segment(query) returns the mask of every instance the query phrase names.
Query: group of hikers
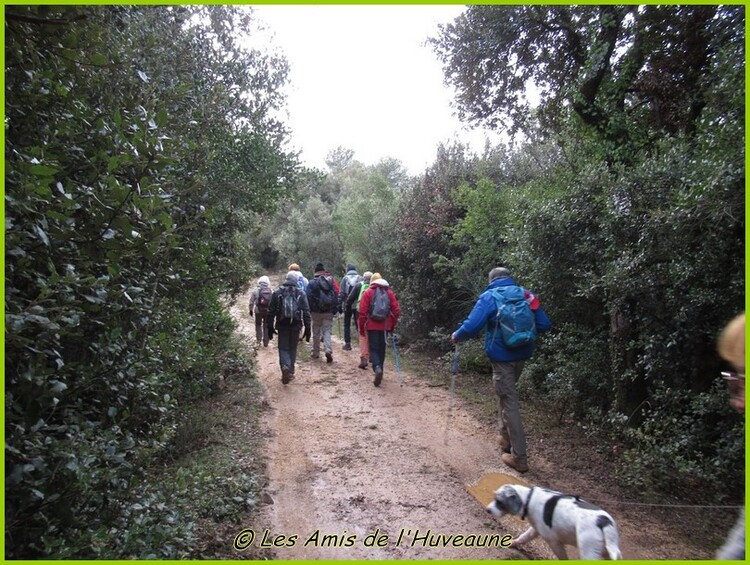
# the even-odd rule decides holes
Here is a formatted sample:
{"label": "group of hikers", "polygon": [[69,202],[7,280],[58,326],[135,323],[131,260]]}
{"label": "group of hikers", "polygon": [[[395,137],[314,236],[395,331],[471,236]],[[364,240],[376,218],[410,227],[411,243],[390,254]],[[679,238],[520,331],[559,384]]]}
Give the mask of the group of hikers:
{"label": "group of hikers", "polygon": [[[294,379],[297,345],[301,339],[312,340],[312,359],[319,358],[321,339],[328,364],[333,362],[331,337],[334,315],[344,313],[344,350],[351,350],[351,320],[359,332],[360,361],[359,368],[373,367],[375,387],[382,383],[387,339],[387,333],[393,332],[400,315],[399,303],[388,282],[378,273],[365,272],[360,276],[353,264],[348,264],[340,285],[321,262],[315,266],[313,279],[309,281],[302,275],[297,264],[290,265],[286,279],[279,289],[271,292],[268,277],[261,277],[250,298],[250,315],[255,315],[257,340],[267,346],[274,334],[278,334],[279,361],[284,385]],[[468,317],[450,337],[454,344],[470,339],[485,330],[485,351],[492,365],[494,389],[496,393],[502,462],[522,473],[529,471],[524,428],[522,424],[517,386],[525,361],[533,355],[537,333],[547,331],[552,325],[537,295],[517,284],[506,267],[495,267],[489,273],[489,283],[479,297]]]}
{"label": "group of hikers", "polygon": [[277,290],[271,290],[268,276],[260,277],[257,287],[251,292],[249,305],[250,315],[255,317],[256,339],[266,347],[276,334],[283,385],[295,379],[297,346],[302,339],[311,344],[311,359],[320,359],[321,344],[327,363],[333,363],[332,331],[334,316],[344,314],[344,351],[352,350],[352,321],[359,334],[360,369],[372,368],[376,388],[382,383],[387,334],[393,331],[399,319],[400,307],[397,299],[389,284],[380,274],[367,271],[360,275],[354,264],[349,264],[340,284],[321,262],[315,265],[313,278],[309,280],[301,273],[299,265],[293,262],[289,267],[285,280]]}

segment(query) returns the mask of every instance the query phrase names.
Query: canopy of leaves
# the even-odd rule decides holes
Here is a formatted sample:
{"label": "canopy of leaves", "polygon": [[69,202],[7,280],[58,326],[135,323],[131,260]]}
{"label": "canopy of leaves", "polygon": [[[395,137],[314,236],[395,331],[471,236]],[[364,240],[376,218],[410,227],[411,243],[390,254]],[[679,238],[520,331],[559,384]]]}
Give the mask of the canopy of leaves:
{"label": "canopy of leaves", "polygon": [[650,143],[655,136],[693,132],[707,101],[706,94],[712,80],[718,80],[713,71],[728,46],[739,47],[743,39],[744,8],[740,6],[617,5],[543,6],[539,5],[515,6],[471,6],[454,23],[443,25],[439,36],[431,41],[444,64],[446,80],[457,89],[457,104],[462,118],[491,125],[502,124],[516,131],[530,128],[532,114],[526,90],[534,87],[540,99],[535,115],[548,127],[558,130],[566,123],[571,110],[605,140],[617,147],[633,144],[638,148]]}

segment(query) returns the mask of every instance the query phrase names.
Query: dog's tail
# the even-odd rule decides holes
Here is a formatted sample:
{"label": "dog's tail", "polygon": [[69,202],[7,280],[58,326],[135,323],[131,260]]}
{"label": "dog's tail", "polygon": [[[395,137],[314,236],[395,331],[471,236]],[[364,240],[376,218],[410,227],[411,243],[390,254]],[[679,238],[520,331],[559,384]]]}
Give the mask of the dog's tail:
{"label": "dog's tail", "polygon": [[622,560],[622,555],[619,546],[619,536],[617,528],[612,519],[604,515],[600,515],[597,519],[597,525],[600,529],[603,535],[605,548],[611,560]]}

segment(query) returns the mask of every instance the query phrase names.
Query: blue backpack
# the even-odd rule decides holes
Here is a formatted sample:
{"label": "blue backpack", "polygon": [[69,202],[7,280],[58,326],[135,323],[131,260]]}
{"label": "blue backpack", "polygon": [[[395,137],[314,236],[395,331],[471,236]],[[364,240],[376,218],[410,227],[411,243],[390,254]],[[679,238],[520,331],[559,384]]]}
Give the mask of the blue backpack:
{"label": "blue backpack", "polygon": [[535,342],[537,333],[534,314],[526,299],[524,289],[518,286],[513,285],[509,286],[497,287],[491,290],[497,309],[495,318],[496,330],[500,329],[503,343],[509,348],[517,348]]}

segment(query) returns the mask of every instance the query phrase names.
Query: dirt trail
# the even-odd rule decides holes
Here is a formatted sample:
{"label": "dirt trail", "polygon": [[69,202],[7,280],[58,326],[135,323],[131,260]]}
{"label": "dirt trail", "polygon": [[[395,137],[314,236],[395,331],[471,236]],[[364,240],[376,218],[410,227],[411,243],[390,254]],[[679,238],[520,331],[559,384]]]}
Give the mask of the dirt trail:
{"label": "dirt trail", "polygon": [[[467,492],[466,486],[490,471],[521,477],[500,462],[497,432],[482,425],[446,389],[433,387],[402,370],[404,386],[400,386],[393,355],[389,347],[383,385],[374,388],[372,371],[359,369],[355,336],[354,351],[342,352],[342,342],[334,339],[334,363],[309,358],[309,343],[300,343],[295,381],[282,385],[275,342],[258,350],[258,371],[269,408],[265,422],[269,435],[269,483],[267,491],[274,502],[266,506],[253,545],[278,544],[273,550],[276,559],[311,560],[338,559],[554,559],[546,544],[538,539],[519,550],[502,548],[497,542],[503,534],[518,536],[527,524],[509,516],[499,521],[490,517],[479,502]],[[621,517],[617,508],[607,508],[618,520],[624,559],[712,559],[712,552],[686,554],[686,548],[642,516]],[[557,481],[554,462],[531,454],[532,470],[520,480],[594,498],[608,498],[594,486],[573,480]],[[247,300],[243,297],[232,311],[243,332],[254,339],[254,324],[245,311]],[[464,535],[460,547],[444,546],[447,537]],[[490,547],[480,546],[489,534],[495,536]],[[578,557],[571,547],[570,558]]]}

